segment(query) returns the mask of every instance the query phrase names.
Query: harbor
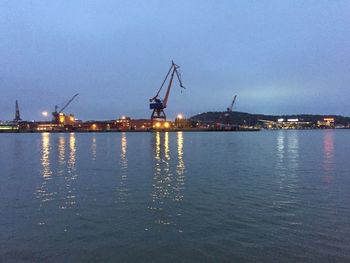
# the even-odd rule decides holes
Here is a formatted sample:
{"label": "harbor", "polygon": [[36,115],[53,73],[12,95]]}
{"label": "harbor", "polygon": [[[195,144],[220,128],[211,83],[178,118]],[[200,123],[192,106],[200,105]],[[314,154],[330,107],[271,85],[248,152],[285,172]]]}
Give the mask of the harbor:
{"label": "harbor", "polygon": [[[324,116],[320,115],[270,116],[269,115],[241,113],[234,110],[237,95],[234,95],[230,105],[222,112],[209,112],[186,118],[184,114],[178,114],[174,120],[169,120],[166,116],[165,109],[167,108],[171,89],[176,78],[181,90],[185,90],[181,77],[180,67],[172,61],[169,69],[160,87],[157,92],[149,101],[149,110],[151,110],[151,115],[149,119],[133,119],[127,116],[122,116],[113,120],[93,120],[85,121],[75,117],[75,113],[66,113],[67,109],[79,95],[78,93],[74,95],[60,106],[55,105],[51,121],[34,121],[22,120],[20,111],[19,102],[15,100],[15,118],[11,121],[0,121],[0,133],[29,133],[52,132],[136,132],[173,131],[200,132],[207,131],[236,132],[259,131],[262,129],[331,129],[340,128],[345,129],[350,128],[350,118],[341,116],[333,115]],[[46,110],[41,115],[46,118],[50,115]]]}

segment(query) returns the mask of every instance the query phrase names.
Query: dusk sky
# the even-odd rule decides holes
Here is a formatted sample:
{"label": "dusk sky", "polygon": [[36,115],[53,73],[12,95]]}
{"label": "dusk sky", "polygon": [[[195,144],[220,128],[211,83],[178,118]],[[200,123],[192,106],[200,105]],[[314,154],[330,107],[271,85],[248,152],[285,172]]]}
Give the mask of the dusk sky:
{"label": "dusk sky", "polygon": [[187,89],[182,94],[177,82],[173,87],[166,112],[171,120],[180,112],[188,116],[207,111],[224,111],[237,93],[236,111],[270,114],[294,114],[301,113],[350,115],[350,1],[295,1],[145,1],[27,1],[1,0],[0,5],[0,120],[13,119],[15,99],[19,100],[22,118],[27,120],[42,119],[40,113],[45,110],[51,112],[56,104],[61,105],[76,93],[80,94],[65,113],[74,113],[79,119],[113,119],[125,115],[135,118],[149,118],[151,113],[149,109],[149,98],[154,96],[170,66],[172,59],[180,66],[184,85]]}

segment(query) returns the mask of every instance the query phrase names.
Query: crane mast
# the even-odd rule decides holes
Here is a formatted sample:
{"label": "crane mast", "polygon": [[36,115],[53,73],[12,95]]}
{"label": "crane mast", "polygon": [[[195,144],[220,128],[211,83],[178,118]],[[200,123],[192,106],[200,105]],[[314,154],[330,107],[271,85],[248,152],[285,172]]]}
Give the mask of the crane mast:
{"label": "crane mast", "polygon": [[236,99],[237,95],[235,95],[231,104],[230,107],[227,108],[228,113],[229,112],[232,112],[233,107]]}
{"label": "crane mast", "polygon": [[227,125],[231,124],[230,123],[230,114],[232,111],[234,104],[236,100],[237,95],[235,95],[231,104],[229,107],[228,106],[225,114],[226,122]]}
{"label": "crane mast", "polygon": [[[174,61],[173,60],[170,68],[167,73],[165,78],[162,83],[161,86],[155,96],[150,99],[150,109],[153,110],[151,116],[152,128],[153,126],[153,122],[156,120],[166,121],[166,115],[164,111],[164,110],[167,106],[171,88],[172,86],[174,77],[176,76],[179,82],[180,87],[184,89],[186,89],[185,88],[182,83],[181,76],[179,69],[180,67],[174,63]],[[169,77],[169,81],[167,87],[167,88],[164,99],[162,100],[159,95],[165,84],[168,79]]]}

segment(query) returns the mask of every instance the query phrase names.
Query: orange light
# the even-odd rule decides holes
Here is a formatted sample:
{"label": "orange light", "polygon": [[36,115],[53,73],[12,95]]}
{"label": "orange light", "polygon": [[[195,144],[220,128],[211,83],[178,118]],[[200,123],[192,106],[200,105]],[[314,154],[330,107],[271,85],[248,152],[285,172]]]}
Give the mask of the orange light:
{"label": "orange light", "polygon": [[170,124],[167,122],[165,122],[164,125],[165,128],[169,128]]}
{"label": "orange light", "polygon": [[96,124],[92,124],[91,128],[92,126],[92,129],[96,129],[97,125]]}
{"label": "orange light", "polygon": [[66,118],[62,115],[59,116],[59,121],[60,123],[64,123],[65,119]]}
{"label": "orange light", "polygon": [[158,121],[155,125],[156,128],[160,128],[161,127],[161,123],[159,122]]}

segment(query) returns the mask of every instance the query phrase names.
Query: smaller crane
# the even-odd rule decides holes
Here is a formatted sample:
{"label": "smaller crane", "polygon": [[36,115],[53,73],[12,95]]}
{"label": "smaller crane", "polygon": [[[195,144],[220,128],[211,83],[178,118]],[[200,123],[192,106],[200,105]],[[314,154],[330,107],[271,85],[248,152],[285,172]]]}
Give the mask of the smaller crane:
{"label": "smaller crane", "polygon": [[232,111],[237,95],[235,95],[231,104],[228,108],[227,106],[226,114],[225,112],[226,124],[228,124],[229,126],[230,122],[230,113],[232,113]]}
{"label": "smaller crane", "polygon": [[[56,104],[55,107],[55,111],[52,113],[53,117],[53,122],[59,124],[57,123],[63,122],[61,121],[60,120],[60,115],[62,115],[64,117],[63,111],[67,108],[70,104],[79,94],[77,93],[58,111],[59,108]],[[63,121],[64,122],[64,119]]]}
{"label": "smaller crane", "polygon": [[[150,99],[150,109],[153,110],[152,113],[151,118],[152,128],[154,120],[161,120],[166,121],[166,116],[164,110],[167,106],[168,99],[169,97],[170,91],[173,81],[174,75],[176,74],[178,80],[181,88],[185,89],[185,88],[182,84],[181,75],[179,71],[179,66],[174,63],[174,61],[173,60],[170,68],[167,74],[158,91],[154,97]],[[166,92],[164,99],[162,100],[159,95],[162,89],[170,74],[171,72],[171,74]]]}
{"label": "smaller crane", "polygon": [[14,122],[18,122],[22,120],[20,116],[20,112],[18,102],[18,100],[16,100],[15,105],[15,115]]}

